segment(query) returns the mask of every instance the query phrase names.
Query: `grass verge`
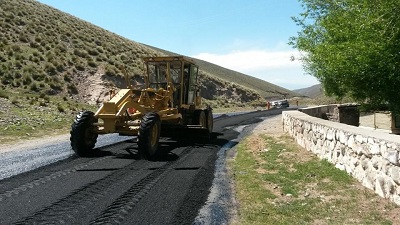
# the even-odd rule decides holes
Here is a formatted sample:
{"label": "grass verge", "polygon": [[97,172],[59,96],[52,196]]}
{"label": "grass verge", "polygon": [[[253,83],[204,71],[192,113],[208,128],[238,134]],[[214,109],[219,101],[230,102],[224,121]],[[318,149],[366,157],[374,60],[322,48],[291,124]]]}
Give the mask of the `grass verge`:
{"label": "grass verge", "polygon": [[398,224],[399,207],[385,199],[380,198],[370,190],[365,188],[345,172],[338,169],[325,160],[319,159],[299,146],[288,136],[275,137],[263,135],[252,135],[238,145],[236,157],[228,162],[235,185],[236,199],[239,205],[238,218],[233,224]]}
{"label": "grass verge", "polygon": [[7,98],[0,98],[0,144],[11,144],[23,140],[68,133],[74,118],[80,110],[89,110],[93,111],[97,109],[97,106],[93,106],[86,104],[79,103],[65,97],[34,94],[21,92],[17,93],[8,92],[11,97]]}

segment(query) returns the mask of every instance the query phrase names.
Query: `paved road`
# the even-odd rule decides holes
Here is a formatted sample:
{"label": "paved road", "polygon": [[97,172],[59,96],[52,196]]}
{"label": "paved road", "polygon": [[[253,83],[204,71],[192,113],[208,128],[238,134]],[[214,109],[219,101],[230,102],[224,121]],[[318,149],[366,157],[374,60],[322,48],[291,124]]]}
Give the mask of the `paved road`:
{"label": "paved road", "polygon": [[[280,110],[254,112],[232,116],[221,116],[215,119],[213,140],[207,144],[200,144],[191,142],[180,143],[167,139],[162,139],[159,146],[167,153],[162,160],[153,162],[139,159],[137,155],[137,144],[131,139],[125,139],[109,144],[103,141],[98,147],[101,153],[97,156],[90,158],[79,158],[71,154],[71,150],[65,146],[67,142],[30,151],[23,151],[0,155],[0,174],[9,174],[0,181],[0,224],[139,224],[190,224],[194,222],[198,213],[208,198],[213,181],[216,167],[216,161],[221,150],[233,146],[264,117],[282,112]],[[14,166],[21,167],[27,167],[19,170]],[[32,155],[28,152],[37,152]],[[35,166],[30,165],[32,160]]]}

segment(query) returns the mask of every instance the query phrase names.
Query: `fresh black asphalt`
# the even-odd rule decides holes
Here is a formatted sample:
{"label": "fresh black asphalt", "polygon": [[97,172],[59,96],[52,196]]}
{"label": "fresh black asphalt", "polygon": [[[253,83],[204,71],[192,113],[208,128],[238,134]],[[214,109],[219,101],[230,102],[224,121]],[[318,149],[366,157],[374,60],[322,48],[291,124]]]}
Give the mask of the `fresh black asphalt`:
{"label": "fresh black asphalt", "polygon": [[235,115],[223,115],[215,118],[213,138],[209,143],[197,143],[195,139],[182,142],[161,138],[160,146],[166,154],[158,161],[141,160],[137,153],[137,144],[131,137],[99,136],[99,142],[96,146],[100,153],[95,156],[87,158],[76,157],[72,152],[67,141],[53,145],[22,151],[4,153],[0,155],[0,224],[194,224],[226,224],[229,216],[228,210],[231,198],[228,180],[223,177],[225,165],[225,152],[236,145],[258,123],[270,115],[278,114],[283,110],[258,111]]}

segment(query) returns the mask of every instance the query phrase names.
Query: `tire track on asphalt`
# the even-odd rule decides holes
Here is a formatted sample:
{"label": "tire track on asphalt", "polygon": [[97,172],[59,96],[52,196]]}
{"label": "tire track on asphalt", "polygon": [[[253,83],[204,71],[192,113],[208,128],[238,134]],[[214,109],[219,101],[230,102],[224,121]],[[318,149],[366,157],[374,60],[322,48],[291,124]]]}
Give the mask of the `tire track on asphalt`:
{"label": "tire track on asphalt", "polygon": [[[111,156],[107,156],[89,161],[75,166],[73,168],[60,171],[51,174],[41,178],[36,179],[32,181],[19,186],[10,190],[0,193],[0,202],[1,202],[7,198],[13,197],[21,193],[40,186],[49,182],[76,172],[83,169],[112,157],[113,157],[112,154]],[[131,145],[131,143],[127,143],[123,142],[125,143],[119,143],[108,146],[103,147],[98,149],[105,151],[106,150],[115,150],[123,148],[125,148],[121,146],[126,146],[126,147]]]}
{"label": "tire track on asphalt", "polygon": [[80,188],[69,195],[47,207],[34,213],[30,216],[23,218],[14,224],[41,224],[50,221],[56,224],[72,224],[77,223],[78,214],[88,209],[109,195],[109,193],[115,193],[121,186],[134,182],[136,183],[132,186],[112,203],[96,218],[91,221],[91,224],[98,224],[113,223],[123,220],[129,211],[133,209],[135,204],[149,192],[154,185],[158,182],[171,170],[173,170],[173,165],[183,160],[194,147],[187,147],[179,156],[179,160],[175,161],[170,161],[146,175],[138,181],[134,181],[138,179],[137,173],[132,173],[132,170],[140,170],[148,162],[143,160],[139,161],[134,161],[127,166],[99,180],[90,183]]}

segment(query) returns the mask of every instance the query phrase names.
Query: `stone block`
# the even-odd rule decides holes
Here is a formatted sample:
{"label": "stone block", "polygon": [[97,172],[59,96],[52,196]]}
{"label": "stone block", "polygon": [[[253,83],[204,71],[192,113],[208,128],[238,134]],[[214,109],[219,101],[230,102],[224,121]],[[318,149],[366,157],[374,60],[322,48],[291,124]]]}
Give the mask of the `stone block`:
{"label": "stone block", "polygon": [[375,184],[375,193],[376,193],[380,196],[384,198],[386,198],[387,194],[385,192],[385,181],[384,177],[379,175],[380,176],[377,176]]}
{"label": "stone block", "polygon": [[345,145],[347,145],[348,139],[348,138],[344,131],[341,130],[337,133],[339,133],[339,137],[338,139],[340,142],[341,143]]}
{"label": "stone block", "polygon": [[354,135],[350,135],[348,139],[347,145],[351,148],[353,149],[355,144],[355,139]]}
{"label": "stone block", "polygon": [[334,135],[334,131],[332,129],[328,129],[326,133],[326,139],[331,141],[334,140],[335,140]]}
{"label": "stone block", "polygon": [[392,164],[398,166],[400,165],[399,160],[399,152],[395,150],[389,150],[391,151],[386,151],[386,153],[382,156]]}
{"label": "stone block", "polygon": [[364,157],[365,158],[361,157],[360,162],[362,163],[360,163],[363,169],[366,170],[368,169],[370,160],[368,158]]}
{"label": "stone block", "polygon": [[369,151],[372,155],[376,155],[381,154],[381,148],[379,144],[377,143],[372,143],[374,144],[370,144],[369,147],[370,147]]}
{"label": "stone block", "polygon": [[400,196],[398,195],[395,195],[391,196],[390,200],[394,202],[395,204],[400,205]]}
{"label": "stone block", "polygon": [[380,158],[379,160],[379,158],[374,156],[374,157],[371,158],[369,162],[370,163],[369,166],[372,166],[374,169],[379,170],[380,170],[381,164],[382,163]]}
{"label": "stone block", "polygon": [[351,157],[350,156],[350,161],[351,165],[352,165],[356,167],[360,164],[360,162],[357,158]]}
{"label": "stone block", "polygon": [[375,191],[375,179],[371,179],[371,178],[367,176],[366,175],[362,181],[362,185],[365,186],[365,187]]}
{"label": "stone block", "polygon": [[353,175],[358,181],[363,182],[364,178],[365,180],[366,174],[366,173],[362,166],[359,164],[360,165],[356,166],[353,172]]}
{"label": "stone block", "polygon": [[[388,170],[388,174],[393,180],[397,185],[400,185],[400,169],[399,167],[391,166],[390,167]],[[398,194],[400,194],[399,192]]]}
{"label": "stone block", "polygon": [[345,171],[346,169],[345,165],[338,163],[335,165],[336,168],[341,170]]}
{"label": "stone block", "polygon": [[367,139],[367,138],[361,135],[356,135],[355,139],[358,143],[363,144],[361,143],[366,143]]}
{"label": "stone block", "polygon": [[371,145],[373,145],[375,143],[374,138],[370,137],[367,138],[367,143]]}

